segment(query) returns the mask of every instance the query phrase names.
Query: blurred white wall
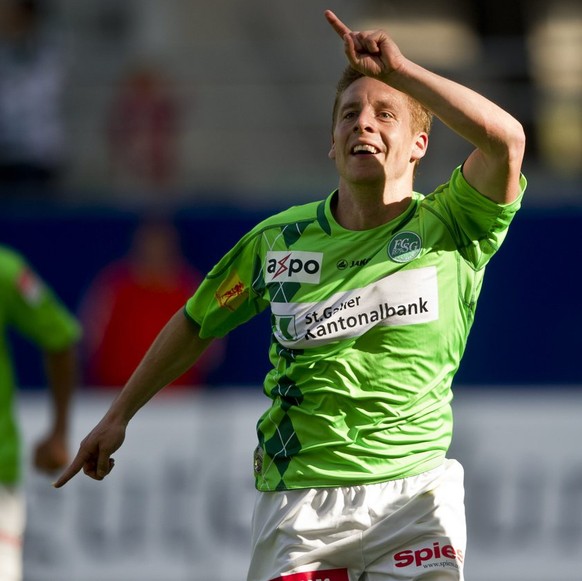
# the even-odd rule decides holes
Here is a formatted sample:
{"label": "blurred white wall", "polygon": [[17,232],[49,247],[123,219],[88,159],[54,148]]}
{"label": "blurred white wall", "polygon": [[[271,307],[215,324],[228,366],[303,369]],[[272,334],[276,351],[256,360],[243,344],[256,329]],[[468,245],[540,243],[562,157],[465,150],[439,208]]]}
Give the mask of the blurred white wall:
{"label": "blurred white wall", "polygon": [[[192,581],[209,578],[218,581],[239,581],[244,578],[249,557],[250,522],[253,502],[252,452],[256,444],[254,427],[267,402],[258,385],[256,390],[224,390],[190,397],[176,394],[159,397],[139,412],[129,427],[126,442],[116,455],[116,468],[104,482],[95,482],[81,474],[60,490],[54,490],[46,478],[27,472],[29,522],[25,548],[26,581]],[[582,548],[582,428],[580,423],[581,391],[532,388],[465,389],[458,387],[454,405],[456,427],[450,456],[458,458],[465,466],[468,537],[466,576],[472,581],[578,581]],[[39,394],[20,398],[20,407],[27,452],[47,424],[47,399]],[[79,397],[75,408],[72,439],[75,447],[106,410],[110,396]]]}

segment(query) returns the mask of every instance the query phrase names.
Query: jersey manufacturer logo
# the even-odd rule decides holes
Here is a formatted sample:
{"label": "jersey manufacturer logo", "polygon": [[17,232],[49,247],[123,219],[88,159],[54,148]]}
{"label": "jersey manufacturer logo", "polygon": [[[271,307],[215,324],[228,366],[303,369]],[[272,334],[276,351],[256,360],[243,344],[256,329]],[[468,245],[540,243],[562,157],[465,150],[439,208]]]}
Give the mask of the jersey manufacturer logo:
{"label": "jersey manufacturer logo", "polygon": [[369,257],[364,259],[354,260],[341,259],[337,261],[336,266],[338,270],[344,270],[348,268],[361,267],[365,266],[370,261]]}
{"label": "jersey manufacturer logo", "polygon": [[295,251],[271,251],[266,254],[265,277],[266,283],[279,282],[289,282],[313,284],[318,284],[320,280],[323,257],[323,253]]}
{"label": "jersey manufacturer logo", "polygon": [[412,261],[420,254],[422,247],[422,241],[420,237],[417,233],[409,231],[403,231],[395,235],[389,242],[387,251],[390,258],[394,261],[400,263],[406,263]]}

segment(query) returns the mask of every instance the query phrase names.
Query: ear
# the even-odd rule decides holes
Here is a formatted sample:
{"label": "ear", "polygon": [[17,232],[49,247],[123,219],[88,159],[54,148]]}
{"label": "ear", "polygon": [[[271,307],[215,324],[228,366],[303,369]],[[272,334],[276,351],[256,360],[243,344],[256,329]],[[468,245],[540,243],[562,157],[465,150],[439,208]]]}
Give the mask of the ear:
{"label": "ear", "polygon": [[414,141],[413,146],[411,157],[411,161],[417,161],[424,157],[427,151],[429,138],[427,133],[421,131],[416,137]]}
{"label": "ear", "polygon": [[335,150],[335,143],[333,139],[332,138],[332,143],[331,148],[328,154],[329,159],[334,160],[335,160],[336,155]]}

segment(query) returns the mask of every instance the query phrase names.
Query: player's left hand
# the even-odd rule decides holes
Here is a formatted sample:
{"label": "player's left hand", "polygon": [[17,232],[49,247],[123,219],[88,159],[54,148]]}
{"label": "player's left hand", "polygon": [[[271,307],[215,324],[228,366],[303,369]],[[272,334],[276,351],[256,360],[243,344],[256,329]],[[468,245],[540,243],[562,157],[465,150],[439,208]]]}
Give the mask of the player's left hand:
{"label": "player's left hand", "polygon": [[397,71],[402,65],[405,59],[397,45],[385,31],[377,30],[359,32],[353,31],[348,27],[331,11],[327,9],[325,16],[327,20],[344,42],[344,50],[351,66],[367,76],[386,80],[392,72]]}
{"label": "player's left hand", "polygon": [[35,448],[33,458],[34,467],[40,471],[48,474],[53,473],[64,468],[69,461],[69,455],[65,439],[59,435],[51,434],[39,442]]}

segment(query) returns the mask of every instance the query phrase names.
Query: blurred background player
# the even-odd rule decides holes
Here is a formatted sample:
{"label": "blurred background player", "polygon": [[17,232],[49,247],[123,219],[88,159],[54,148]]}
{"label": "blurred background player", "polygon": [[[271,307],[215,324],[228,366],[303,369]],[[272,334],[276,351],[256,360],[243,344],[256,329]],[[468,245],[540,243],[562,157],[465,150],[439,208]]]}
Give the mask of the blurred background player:
{"label": "blurred background player", "polygon": [[0,5],[0,197],[15,197],[26,195],[43,196],[54,192],[64,166],[64,126],[62,111],[66,67],[59,46],[47,32],[44,17],[43,5],[37,0],[1,0]]}
{"label": "blurred background player", "polygon": [[[182,251],[178,230],[169,219],[148,217],[139,221],[133,234],[129,250],[125,256],[104,267],[97,275],[84,296],[80,309],[80,316],[85,331],[84,344],[84,367],[86,371],[85,384],[100,388],[119,388],[124,385],[154,339],[170,317],[183,306],[202,280],[202,276],[187,260]],[[206,383],[208,373],[220,362],[223,353],[222,342],[216,342],[194,366],[172,383],[173,387],[200,386]]]}
{"label": "blurred background player", "polygon": [[0,581],[20,581],[22,577],[22,548],[25,520],[25,503],[22,486],[21,446],[15,411],[14,395],[16,381],[8,343],[8,330],[12,329],[28,339],[40,349],[44,357],[46,376],[52,398],[52,422],[46,435],[35,447],[33,461],[35,468],[46,473],[51,473],[63,468],[69,460],[67,444],[69,411],[71,396],[77,380],[77,363],[76,344],[80,337],[81,331],[78,322],[51,290],[38,276],[19,253],[0,244]]}
{"label": "blurred background player", "polygon": [[120,187],[128,196],[132,192],[137,192],[141,199],[149,193],[159,196],[167,196],[175,185],[178,166],[178,147],[180,123],[180,109],[168,79],[153,66],[143,65],[129,69],[119,82],[119,90],[110,106],[107,129],[110,164],[112,172],[114,187]]}

